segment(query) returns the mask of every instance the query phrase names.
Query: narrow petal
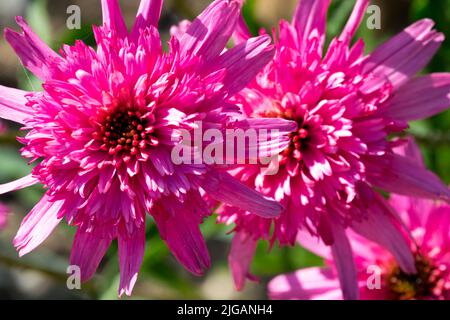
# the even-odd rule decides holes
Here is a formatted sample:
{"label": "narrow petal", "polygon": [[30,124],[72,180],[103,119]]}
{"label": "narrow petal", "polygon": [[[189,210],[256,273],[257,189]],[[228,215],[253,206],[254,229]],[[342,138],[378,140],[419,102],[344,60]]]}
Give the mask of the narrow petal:
{"label": "narrow petal", "polygon": [[177,25],[173,25],[170,30],[170,35],[178,39],[178,40],[182,40],[181,39],[187,31],[191,24],[191,21],[187,20],[183,20]]}
{"label": "narrow petal", "polygon": [[[228,153],[228,149],[225,155],[227,161],[232,161],[232,163],[248,163],[252,160],[258,161],[264,158],[270,158],[276,156],[289,146],[290,141],[289,134],[297,129],[297,122],[276,118],[255,118],[253,119],[248,119],[237,122],[233,125],[236,130],[242,129],[246,132],[255,132],[255,139],[249,139],[250,143],[245,143],[244,150],[238,150],[240,146],[239,142],[235,143],[235,150],[232,155]],[[229,144],[227,147],[231,148]]]}
{"label": "narrow petal", "polygon": [[242,0],[219,0],[214,2],[194,20],[189,28],[180,41],[182,49],[186,55],[192,55],[201,56],[207,61],[220,55],[234,31],[239,17]]}
{"label": "narrow petal", "polygon": [[339,39],[345,43],[345,44],[349,45],[352,39],[361,23],[363,19],[368,6],[371,0],[357,0],[354,7],[353,11]]}
{"label": "narrow petal", "polygon": [[311,235],[309,231],[302,229],[297,232],[297,242],[304,248],[318,256],[327,260],[331,260],[332,256],[330,247],[324,244],[323,242],[319,237]]}
{"label": "narrow petal", "polygon": [[450,106],[450,73],[436,73],[417,78],[405,84],[402,88],[390,101],[384,110],[384,114],[395,119],[408,121],[424,119],[435,115],[447,110]]}
{"label": "narrow petal", "polygon": [[229,50],[212,63],[216,70],[225,69],[226,71],[226,75],[224,81],[225,87],[230,95],[232,95],[240,91],[249,84],[263,68],[266,65],[272,60],[275,51],[271,43],[271,38],[268,36],[260,36],[249,40],[240,44]]}
{"label": "narrow petal", "polygon": [[14,191],[22,189],[36,184],[40,181],[39,180],[35,178],[34,178],[31,174],[24,177],[9,183],[3,184],[0,185],[0,195],[3,194]]}
{"label": "narrow petal", "polygon": [[325,35],[326,23],[328,8],[330,4],[330,0],[301,0],[295,12],[292,23],[298,34],[300,47],[299,48],[300,51],[306,50],[310,39],[313,36],[317,36],[321,39],[322,47],[325,40]]}
{"label": "narrow petal", "polygon": [[394,153],[398,154],[398,155],[406,157],[413,161],[418,165],[424,168],[425,168],[425,165],[422,153],[414,138],[412,137],[407,137],[402,140],[405,140],[405,143],[395,148],[394,149]]}
{"label": "narrow petal", "polygon": [[136,19],[132,32],[133,37],[136,37],[139,33],[140,30],[152,26],[157,27],[160,17],[162,11],[163,1],[161,0],[141,0]]}
{"label": "narrow petal", "polygon": [[253,239],[250,235],[244,232],[237,232],[234,236],[231,247],[231,250],[228,258],[228,262],[231,270],[235,286],[238,291],[242,290],[245,286],[245,282],[248,278],[253,280],[254,278],[250,273],[250,266],[253,260],[257,244],[257,240]]}
{"label": "narrow petal", "polygon": [[401,230],[401,227],[397,221],[395,221],[394,215],[385,200],[378,194],[374,194],[374,200],[366,204],[365,210],[368,212],[365,218],[359,221],[354,221],[351,226],[354,231],[366,238],[380,245],[389,251],[396,259],[403,271],[411,274],[416,272],[414,258],[410,246]]}
{"label": "narrow petal", "polygon": [[124,293],[130,297],[134,286],[136,282],[141,265],[145,249],[145,224],[143,224],[131,236],[124,232],[123,234],[119,233],[118,239],[119,253],[120,275],[119,296],[122,296]]}
{"label": "narrow petal", "polygon": [[422,197],[438,200],[450,200],[450,192],[446,185],[433,173],[415,163],[414,160],[398,155],[393,154],[389,154],[384,157],[385,163],[377,157],[367,161],[367,173],[368,181],[375,186],[391,193],[396,193],[402,195]]}
{"label": "narrow petal", "polygon": [[16,21],[23,31],[21,34],[9,29],[5,29],[5,38],[16,52],[24,66],[43,81],[51,77],[52,71],[51,69],[55,67],[54,65],[63,59],[59,56],[33,32],[26,22],[22,17],[17,17]]}
{"label": "narrow petal", "polygon": [[[365,265],[369,262],[373,262],[379,252],[379,246],[358,235],[347,228],[346,233],[350,240],[351,245],[355,260],[357,266]],[[332,255],[330,246],[325,245],[323,241],[319,237],[311,235],[307,230],[300,230],[297,235],[297,242],[304,248],[318,256],[323,258],[328,261],[332,261]]]}
{"label": "narrow petal", "polygon": [[334,242],[331,246],[331,250],[334,264],[335,264],[342,290],[343,298],[346,300],[358,300],[359,294],[357,272],[355,264],[351,246],[343,227],[335,223],[330,223],[330,226],[333,233],[333,238]]}
{"label": "narrow petal", "polygon": [[120,37],[124,37],[128,35],[127,28],[120,7],[119,0],[102,0],[101,2],[102,6],[103,24],[107,26],[111,29],[115,31]]}
{"label": "narrow petal", "polygon": [[385,80],[389,80],[396,89],[409,80],[413,76],[427,65],[439,48],[444,40],[444,35],[433,30],[434,22],[428,19],[424,19],[417,22],[412,25],[393,38],[377,48],[368,58],[365,62],[364,71],[365,74],[373,73],[378,78],[367,82],[362,90],[368,92],[377,88],[385,82]]}
{"label": "narrow petal", "polygon": [[201,276],[210,266],[210,257],[203,237],[198,224],[186,211],[180,208],[173,217],[164,210],[161,205],[154,208],[155,212],[153,215],[162,239],[165,240],[171,252],[182,265],[188,270],[195,275]]}
{"label": "narrow petal", "polygon": [[290,274],[282,275],[278,276],[269,282],[268,287],[268,294],[270,299],[277,300],[342,300],[342,292],[340,288],[340,284],[337,275],[329,268],[322,268],[315,267],[299,270]]}
{"label": "narrow petal", "polygon": [[59,216],[63,203],[63,201],[50,202],[48,196],[44,196],[25,218],[22,222],[20,227],[13,241],[14,245],[19,252],[19,256],[22,256],[32,251],[44,241],[51,233],[61,220]]}
{"label": "narrow petal", "polygon": [[30,117],[33,113],[32,109],[30,107],[26,106],[27,100],[25,96],[28,92],[16,89],[5,87],[0,85],[0,118],[1,118],[23,124],[25,119]]}
{"label": "narrow petal", "polygon": [[308,148],[306,152],[303,153],[303,159],[306,166],[307,166],[312,177],[317,181],[323,180],[325,176],[331,176],[332,172],[331,166],[322,151],[312,148]]}
{"label": "narrow petal", "polygon": [[88,232],[84,231],[79,227],[75,236],[72,248],[70,260],[70,264],[80,268],[82,282],[88,281],[93,276],[110,245],[112,240],[108,232]]}
{"label": "narrow petal", "polygon": [[265,197],[256,191],[246,186],[225,172],[216,171],[212,171],[206,175],[201,186],[209,196],[217,200],[255,214],[264,218],[274,218],[280,215],[283,208],[278,202]]}
{"label": "narrow petal", "polygon": [[233,35],[233,40],[236,45],[240,44],[240,43],[248,41],[252,36],[248,27],[242,14],[241,14],[237,24],[236,29]]}

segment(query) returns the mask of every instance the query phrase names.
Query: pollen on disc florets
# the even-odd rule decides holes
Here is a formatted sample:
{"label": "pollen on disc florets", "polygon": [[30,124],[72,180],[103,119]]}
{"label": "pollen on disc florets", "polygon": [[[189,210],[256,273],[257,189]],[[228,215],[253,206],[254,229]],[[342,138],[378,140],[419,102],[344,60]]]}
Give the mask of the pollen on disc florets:
{"label": "pollen on disc florets", "polygon": [[436,299],[443,299],[445,291],[449,290],[448,285],[446,282],[444,273],[447,272],[445,265],[438,265],[431,259],[419,253],[415,253],[415,258],[417,273],[412,275],[404,273],[398,266],[395,266],[389,274],[387,278],[387,284],[391,293],[395,299],[401,300],[424,299],[429,299],[434,297]]}
{"label": "pollen on disc florets", "polygon": [[264,112],[262,115],[263,117],[272,118],[280,118],[297,122],[297,129],[289,134],[290,142],[289,146],[281,153],[282,156],[281,163],[285,162],[287,158],[292,157],[299,161],[303,160],[302,159],[302,151],[306,146],[308,139],[309,135],[308,130],[308,126],[305,122],[305,109],[298,110],[293,108],[289,108],[284,110],[278,109]]}
{"label": "pollen on disc florets", "polygon": [[158,140],[155,134],[155,116],[150,112],[143,111],[138,108],[120,106],[111,110],[106,108],[101,110],[97,122],[97,131],[93,133],[93,138],[101,142],[100,149],[112,155],[124,154],[137,155],[142,150],[150,146],[154,146],[158,145]]}

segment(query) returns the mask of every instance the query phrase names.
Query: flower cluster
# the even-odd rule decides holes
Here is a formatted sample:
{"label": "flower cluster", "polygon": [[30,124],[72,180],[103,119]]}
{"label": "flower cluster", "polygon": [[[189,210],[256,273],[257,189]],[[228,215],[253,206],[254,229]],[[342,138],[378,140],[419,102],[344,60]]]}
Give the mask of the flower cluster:
{"label": "flower cluster", "polygon": [[[234,30],[240,14],[241,1],[215,1],[192,23],[181,39],[174,37],[169,41],[169,51],[164,53],[157,26],[163,1],[142,0],[132,32],[127,31],[117,0],[102,0],[104,24],[93,29],[98,48],[92,48],[78,40],[74,46],[63,46],[59,54],[53,51],[35,35],[23,18],[16,18],[22,33],[6,29],[5,36],[25,66],[43,81],[43,92],[28,92],[0,86],[0,117],[22,124],[27,133],[20,141],[24,146],[21,154],[37,164],[30,175],[16,181],[0,186],[0,194],[40,183],[46,188],[45,195],[23,222],[13,242],[21,256],[37,247],[63,219],[77,228],[70,264],[80,266],[82,281],[90,279],[113,240],[118,239],[121,279],[119,293],[131,294],[144,253],[147,213],[151,216],[175,257],[192,273],[200,275],[211,265],[208,253],[198,225],[212,213],[199,190],[217,200],[258,212],[261,216],[274,217],[281,211],[281,206],[273,200],[264,197],[231,177],[218,166],[203,164],[175,165],[171,158],[171,149],[179,143],[181,130],[194,131],[197,120],[203,122],[203,130],[257,127],[275,128],[292,130],[296,126],[277,119],[254,123],[243,120],[238,107],[227,100],[241,90],[273,56],[273,49],[268,36],[253,38],[230,50],[223,50]],[[280,134],[271,141],[275,148],[283,149],[289,141]]]}
{"label": "flower cluster", "polygon": [[[291,143],[279,156],[280,169],[277,175],[266,175],[253,166],[243,166],[233,169],[232,174],[249,186],[279,201],[286,208],[278,219],[261,219],[250,212],[229,207],[224,207],[218,221],[229,224],[234,223],[236,234],[229,259],[237,289],[242,288],[249,274],[248,269],[258,239],[277,241],[282,245],[294,245],[300,231],[305,231],[321,239],[331,250],[346,298],[354,299],[358,298],[357,275],[351,248],[345,231],[348,227],[360,235],[385,247],[396,257],[403,271],[408,274],[415,274],[414,258],[391,209],[377,190],[444,201],[450,200],[450,192],[437,176],[403,156],[397,154],[393,151],[403,141],[393,140],[392,136],[403,134],[408,125],[408,121],[421,119],[441,112],[449,106],[450,74],[434,74],[418,77],[414,77],[431,59],[444,39],[443,35],[433,29],[433,22],[425,19],[413,24],[368,55],[364,55],[364,42],[360,39],[352,45],[351,41],[366,11],[369,0],[358,0],[342,33],[331,41],[325,53],[324,49],[327,12],[330,0],[304,0],[299,3],[291,24],[281,20],[278,33],[274,32],[276,51],[274,59],[259,73],[252,83],[234,98],[242,105],[243,112],[250,118],[277,118],[295,121],[299,127],[289,135]],[[242,21],[236,34],[237,42],[246,40],[250,35]]]}

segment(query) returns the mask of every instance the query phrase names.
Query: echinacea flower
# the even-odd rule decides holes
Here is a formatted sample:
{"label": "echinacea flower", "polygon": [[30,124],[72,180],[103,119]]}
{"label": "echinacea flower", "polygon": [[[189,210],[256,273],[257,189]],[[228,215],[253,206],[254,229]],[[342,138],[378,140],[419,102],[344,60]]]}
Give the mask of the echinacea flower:
{"label": "echinacea flower", "polygon": [[8,218],[8,214],[10,213],[9,208],[5,205],[1,203],[0,204],[0,230],[4,229],[6,227]]}
{"label": "echinacea flower", "polygon": [[[230,50],[225,48],[239,18],[242,0],[216,0],[190,26],[181,39],[174,37],[170,40],[168,53],[163,51],[157,26],[162,6],[162,0],[142,0],[132,31],[128,32],[117,0],[102,0],[104,26],[93,28],[98,48],[92,48],[79,41],[73,46],[64,45],[59,55],[42,42],[21,17],[16,19],[23,33],[6,29],[5,36],[25,66],[43,81],[43,92],[28,92],[0,86],[0,117],[22,124],[27,133],[20,141],[23,145],[22,155],[37,164],[30,175],[11,183],[0,185],[0,194],[41,183],[46,189],[45,195],[24,220],[13,242],[21,256],[33,250],[46,239],[63,218],[77,229],[69,263],[80,267],[82,282],[92,277],[113,239],[118,239],[119,261],[121,275],[119,293],[130,295],[136,280],[145,248],[146,214],[150,214],[174,256],[192,273],[200,275],[210,266],[210,258],[198,225],[211,213],[200,192],[204,192],[217,200],[245,208],[266,217],[275,217],[282,209],[280,205],[238,182],[214,164],[174,164],[171,157],[172,148],[181,142],[181,131],[194,131],[200,120],[204,130],[211,128],[223,130],[256,127],[292,129],[295,125],[273,120],[251,122],[240,119],[239,108],[229,102],[229,97],[240,91],[273,56],[274,51],[267,36],[253,38]],[[282,147],[284,139],[280,133],[272,142]]]}
{"label": "echinacea flower", "polygon": [[[391,195],[390,202],[410,229],[412,240],[410,246],[414,255],[417,273],[413,275],[405,274],[389,252],[382,248],[353,233],[349,234],[351,244],[354,249],[358,273],[358,283],[361,299],[374,300],[408,300],[412,299],[431,300],[450,300],[450,205],[440,202],[411,197]],[[327,260],[329,264],[327,267],[303,269],[291,274],[278,276],[270,282],[268,288],[270,297],[274,299],[342,299],[342,295],[329,249],[322,244],[318,244],[313,242],[307,236],[298,238],[301,243]],[[416,160],[418,164],[423,164],[418,147],[412,141],[402,148],[405,153]]]}
{"label": "echinacea flower", "polygon": [[[247,211],[224,207],[219,218],[222,223],[235,224],[235,234],[229,260],[236,286],[239,290],[244,284],[258,239],[270,240],[273,245],[276,241],[283,245],[294,245],[300,229],[322,239],[331,249],[346,299],[358,298],[357,274],[345,229],[350,228],[361,235],[384,246],[393,253],[404,272],[415,273],[414,260],[389,207],[377,190],[438,200],[450,200],[450,192],[437,176],[403,156],[394,153],[393,148],[400,142],[391,140],[392,135],[401,135],[408,126],[408,121],[426,118],[445,110],[450,104],[450,73],[439,73],[415,77],[427,64],[443,42],[444,35],[433,30],[433,22],[427,19],[416,22],[366,56],[363,39],[351,44],[352,39],[365,14],[369,0],[357,0],[350,18],[340,36],[333,39],[324,54],[326,20],[330,0],[301,0],[291,23],[281,21],[278,34],[274,33],[276,52],[273,60],[236,98],[249,118],[279,118],[297,121],[298,129],[290,134],[291,144],[278,156],[279,172],[275,175],[265,175],[255,166],[242,166],[233,171],[233,175],[249,186],[281,202],[286,209],[278,219],[261,219]],[[237,42],[246,40],[250,36],[242,20],[235,34]]]}

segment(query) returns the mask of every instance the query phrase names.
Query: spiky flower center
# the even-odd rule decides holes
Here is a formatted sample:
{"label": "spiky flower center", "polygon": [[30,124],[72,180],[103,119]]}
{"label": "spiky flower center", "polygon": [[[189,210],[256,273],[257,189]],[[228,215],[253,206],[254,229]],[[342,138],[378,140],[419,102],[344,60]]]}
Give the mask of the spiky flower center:
{"label": "spiky flower center", "polygon": [[140,150],[147,148],[150,145],[154,146],[159,144],[155,134],[155,130],[154,126],[155,118],[153,114],[145,113],[139,110],[124,108],[126,107],[120,107],[112,111],[104,110],[99,118],[98,125],[98,131],[94,133],[94,138],[98,140],[102,143],[101,150],[108,152],[111,156],[123,153],[127,153],[133,155],[139,154]]}
{"label": "spiky flower center", "polygon": [[302,159],[302,151],[305,148],[309,138],[309,128],[305,121],[304,116],[300,114],[296,109],[291,108],[284,110],[274,110],[265,112],[263,116],[267,118],[280,118],[297,122],[297,130],[289,134],[290,142],[289,146],[281,153],[284,159],[292,157],[299,161],[303,160]]}
{"label": "spiky flower center", "polygon": [[395,266],[387,278],[387,284],[391,293],[395,299],[401,300],[424,299],[439,299],[443,298],[444,291],[448,290],[444,275],[446,271],[445,266],[436,266],[432,260],[420,254],[416,254],[415,258],[417,274],[412,275],[404,273],[398,266]]}

